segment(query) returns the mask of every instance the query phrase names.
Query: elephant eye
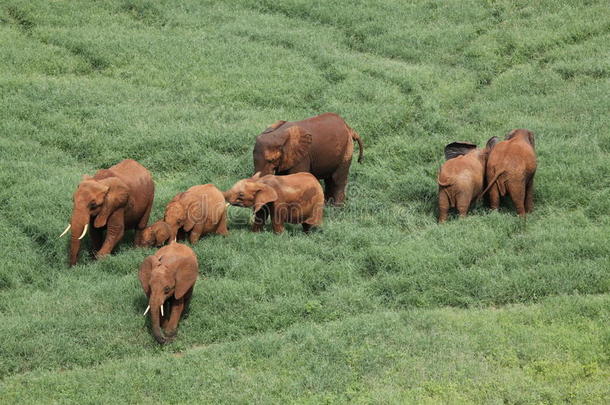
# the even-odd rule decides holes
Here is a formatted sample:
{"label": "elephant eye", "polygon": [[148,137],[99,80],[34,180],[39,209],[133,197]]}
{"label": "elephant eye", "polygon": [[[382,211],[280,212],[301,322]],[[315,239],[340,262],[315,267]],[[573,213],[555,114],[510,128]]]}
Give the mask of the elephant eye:
{"label": "elephant eye", "polygon": [[165,294],[169,293],[170,289],[170,288],[171,287],[168,286],[164,287],[164,292]]}
{"label": "elephant eye", "polygon": [[98,205],[93,201],[89,203],[89,208],[94,209],[98,207]]}
{"label": "elephant eye", "polygon": [[243,192],[239,192],[238,196],[239,198],[243,198],[244,197],[244,193]]}

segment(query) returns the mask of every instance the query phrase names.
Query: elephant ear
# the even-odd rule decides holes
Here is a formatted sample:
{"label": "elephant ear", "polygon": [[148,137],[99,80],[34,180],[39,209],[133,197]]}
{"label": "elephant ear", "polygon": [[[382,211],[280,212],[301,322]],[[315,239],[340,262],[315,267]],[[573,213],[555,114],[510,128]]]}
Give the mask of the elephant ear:
{"label": "elephant ear", "polygon": [[498,142],[500,142],[500,138],[496,136],[492,136],[487,142],[486,145],[486,149],[489,151],[493,149]]}
{"label": "elephant ear", "polygon": [[288,129],[285,133],[285,140],[282,146],[282,156],[279,169],[282,171],[288,170],[298,164],[306,155],[312,142],[312,135],[300,127],[295,126]]}
{"label": "elephant ear", "polygon": [[527,133],[527,140],[533,148],[535,148],[535,144],[534,135],[532,131],[525,129],[515,129],[511,131],[506,135],[505,140],[509,140],[515,137],[518,133],[523,132]]}
{"label": "elephant ear", "polygon": [[186,293],[195,283],[197,279],[198,274],[198,270],[197,266],[188,266],[188,267],[181,269],[181,271],[176,272],[176,281],[174,293],[174,297],[177,299],[181,299]]}
{"label": "elephant ear", "polygon": [[159,265],[159,259],[153,255],[146,257],[140,266],[139,273],[139,279],[142,287],[146,295],[149,296],[151,291],[150,286],[150,280],[153,268]]}
{"label": "elephant ear", "polygon": [[94,226],[97,228],[104,227],[107,223],[108,219],[116,210],[126,206],[129,197],[127,185],[121,180],[115,177],[106,179],[100,181],[100,183],[105,184],[108,188],[100,213],[95,217]]}
{"label": "elephant ear", "polygon": [[276,191],[270,186],[266,184],[262,183],[258,183],[260,186],[259,192],[258,190],[255,195],[254,206],[254,211],[255,213],[261,209],[265,204],[276,201],[278,198]]}
{"label": "elephant ear", "polygon": [[531,131],[527,130],[528,134],[528,139],[531,146],[535,149],[535,142],[534,133]]}
{"label": "elephant ear", "polygon": [[445,146],[444,152],[446,160],[448,160],[459,156],[464,155],[476,148],[476,144],[471,143],[467,142],[454,142]]}
{"label": "elephant ear", "polygon": [[518,131],[518,129],[513,129],[505,136],[505,140],[509,140],[513,138],[516,134]]}
{"label": "elephant ear", "polygon": [[287,121],[282,120],[278,120],[273,124],[266,128],[262,133],[264,134],[269,133],[275,130],[287,122]]}

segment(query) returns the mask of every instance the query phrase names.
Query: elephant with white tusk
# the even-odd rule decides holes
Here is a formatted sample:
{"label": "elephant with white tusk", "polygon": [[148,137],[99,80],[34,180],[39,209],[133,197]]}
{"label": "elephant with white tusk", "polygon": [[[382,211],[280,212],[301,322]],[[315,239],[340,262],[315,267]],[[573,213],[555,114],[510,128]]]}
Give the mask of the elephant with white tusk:
{"label": "elephant with white tusk", "polygon": [[[152,331],[155,338],[161,345],[174,338],[182,312],[189,303],[198,274],[198,263],[195,253],[188,246],[174,242],[161,248],[153,255],[147,257],[140,266],[139,275],[140,283],[150,303],[143,314],[146,315],[150,311],[152,323]],[[167,302],[169,306],[169,319],[165,319],[164,306]]]}
{"label": "elephant with white tusk", "polygon": [[146,227],[153,204],[154,194],[154,185],[152,177],[149,171],[137,162],[133,160],[125,160],[107,169],[100,170],[92,176],[84,176],[73,195],[73,211],[70,223],[59,237],[63,237],[71,228],[72,233],[70,245],[69,260],[70,267],[76,264],[81,241],[88,230],[91,238],[93,251],[96,257],[102,257],[110,253],[123,236],[125,229],[136,229],[135,244],[140,247],[142,230]]}

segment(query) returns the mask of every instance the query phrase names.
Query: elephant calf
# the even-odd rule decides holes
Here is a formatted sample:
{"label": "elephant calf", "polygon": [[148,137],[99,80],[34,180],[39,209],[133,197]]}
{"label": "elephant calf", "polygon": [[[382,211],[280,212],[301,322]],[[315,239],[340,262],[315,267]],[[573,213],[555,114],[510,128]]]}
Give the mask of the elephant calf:
{"label": "elephant calf", "polygon": [[533,132],[526,129],[515,129],[508,133],[504,141],[499,142],[492,148],[487,162],[486,173],[489,184],[483,193],[489,191],[490,208],[495,209],[499,208],[500,197],[509,194],[520,217],[533,210],[534,177],[537,167],[534,136]]}
{"label": "elephant calf", "polygon": [[171,227],[164,220],[160,220],[149,226],[143,230],[142,235],[141,241],[143,246],[148,247],[160,247],[164,245],[169,242],[172,232]]}
{"label": "elephant calf", "polygon": [[324,195],[322,188],[318,180],[312,175],[308,173],[300,173],[283,176],[268,175],[262,177],[257,172],[253,177],[239,181],[229,190],[224,193],[226,201],[232,205],[244,207],[253,207],[255,216],[252,231],[257,232],[262,230],[268,215],[271,215],[272,226],[275,233],[282,233],[284,229],[284,222],[302,224],[304,232],[308,233],[311,227],[321,225],[323,217]]}
{"label": "elephant calf", "polygon": [[219,234],[224,236],[228,235],[226,210],[227,206],[223,195],[221,191],[211,184],[192,186],[187,191],[180,193],[174,197],[166,207],[165,211],[164,220],[171,228],[170,240],[175,240],[180,229],[189,234],[189,241],[193,244],[197,242],[201,236],[211,233]]}
{"label": "elephant calf", "polygon": [[179,321],[184,308],[188,306],[198,274],[198,265],[197,258],[192,249],[185,245],[173,242],[166,246],[162,247],[153,255],[146,257],[140,266],[139,277],[141,285],[148,299],[148,304],[144,316],[150,310],[152,321],[152,331],[155,338],[160,344],[166,343],[175,337]]}
{"label": "elephant calf", "polygon": [[439,223],[445,222],[450,208],[457,208],[460,217],[466,216],[472,202],[482,194],[484,183],[485,168],[489,153],[494,144],[499,141],[497,137],[493,137],[488,140],[486,147],[482,149],[477,149],[475,144],[464,142],[454,142],[445,146],[445,155],[446,161],[440,169],[437,180],[439,187],[438,199],[439,203]]}

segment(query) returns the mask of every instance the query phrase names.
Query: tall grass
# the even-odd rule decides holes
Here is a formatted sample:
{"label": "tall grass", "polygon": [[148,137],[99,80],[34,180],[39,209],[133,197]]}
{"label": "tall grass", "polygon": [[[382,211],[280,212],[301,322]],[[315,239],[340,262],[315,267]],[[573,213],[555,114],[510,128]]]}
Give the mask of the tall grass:
{"label": "tall grass", "polygon": [[[106,402],[114,393],[126,401],[328,401],[599,402],[608,397],[607,297],[610,290],[610,156],[610,26],[605,1],[381,1],[377,2],[241,1],[228,2],[119,0],[99,2],[5,0],[0,6],[0,368],[0,400]],[[112,256],[96,263],[82,253],[79,265],[68,270],[66,240],[57,238],[70,216],[72,193],[81,176],[131,157],[152,171],[157,188],[151,223],[175,194],[195,184],[213,183],[222,189],[253,173],[251,151],[255,135],[277,119],[296,120],[327,111],[339,113],[364,139],[366,160],[352,165],[346,208],[326,208],[323,229],[306,237],[294,226],[281,236],[247,231],[248,211],[230,208],[230,237],[209,237],[194,246],[202,268],[188,316],[181,322],[177,342],[162,348],[155,343],[141,314],[146,301],[136,279],[137,266],[153,249],[133,249],[129,233]],[[508,203],[494,213],[479,204],[466,219],[436,225],[436,175],[444,145],[457,139],[481,143],[521,126],[535,131],[538,157],[534,213],[521,222]]]}

